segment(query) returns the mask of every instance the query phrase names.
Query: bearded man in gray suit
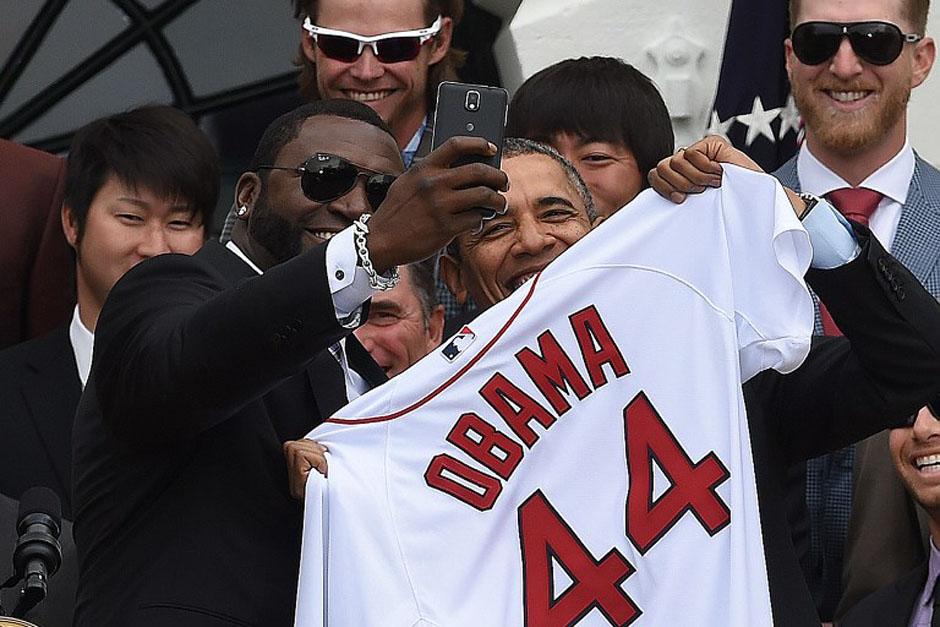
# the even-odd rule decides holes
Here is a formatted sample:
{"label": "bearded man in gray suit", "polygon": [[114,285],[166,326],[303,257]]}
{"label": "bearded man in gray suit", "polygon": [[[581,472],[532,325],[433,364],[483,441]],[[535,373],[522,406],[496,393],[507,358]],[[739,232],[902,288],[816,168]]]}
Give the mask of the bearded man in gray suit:
{"label": "bearded man in gray suit", "polygon": [[[912,89],[926,81],[935,57],[935,42],[925,34],[929,0],[859,0],[850,4],[829,0],[790,0],[791,37],[785,42],[787,68],[793,94],[805,125],[806,139],[799,153],[774,174],[787,187],[830,198],[850,219],[867,224],[881,243],[919,279],[933,296],[940,298],[940,173],[914,152],[907,138],[907,105]],[[859,598],[906,573],[925,559],[925,528],[918,523],[916,509],[892,469],[885,432],[845,450],[808,462],[806,480],[809,533],[806,537],[806,519],[795,521],[794,543],[810,547],[803,565],[823,621],[839,617]],[[817,312],[817,333],[838,334],[824,308]]]}

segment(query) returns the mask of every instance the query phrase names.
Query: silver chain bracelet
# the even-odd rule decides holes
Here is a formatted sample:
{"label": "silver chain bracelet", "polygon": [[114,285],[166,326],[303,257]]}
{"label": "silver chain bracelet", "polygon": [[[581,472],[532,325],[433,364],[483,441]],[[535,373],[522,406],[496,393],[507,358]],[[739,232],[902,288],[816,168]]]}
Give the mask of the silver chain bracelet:
{"label": "silver chain bracelet", "polygon": [[373,215],[366,213],[360,216],[353,224],[354,230],[354,241],[359,262],[368,277],[370,286],[375,290],[384,291],[394,288],[400,282],[400,276],[397,266],[389,270],[384,276],[377,273],[370,258],[367,246],[367,237],[369,230],[367,224]]}

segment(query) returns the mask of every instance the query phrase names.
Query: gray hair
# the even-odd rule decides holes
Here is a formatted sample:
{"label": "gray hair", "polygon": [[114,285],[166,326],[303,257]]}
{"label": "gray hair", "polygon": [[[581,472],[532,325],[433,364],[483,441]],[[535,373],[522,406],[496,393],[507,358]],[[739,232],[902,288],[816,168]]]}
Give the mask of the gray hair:
{"label": "gray hair", "polygon": [[569,182],[579,195],[584,203],[587,215],[592,224],[596,219],[597,214],[592,197],[582,178],[573,164],[552,147],[546,144],[529,139],[521,138],[505,138],[503,145],[502,159],[507,159],[520,156],[534,154],[541,154],[549,157],[558,163],[565,173]]}

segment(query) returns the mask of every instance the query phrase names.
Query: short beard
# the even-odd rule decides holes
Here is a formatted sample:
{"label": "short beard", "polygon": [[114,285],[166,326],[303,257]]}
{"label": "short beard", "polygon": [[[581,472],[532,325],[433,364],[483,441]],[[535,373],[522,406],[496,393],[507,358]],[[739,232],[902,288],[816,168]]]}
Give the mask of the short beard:
{"label": "short beard", "polygon": [[850,115],[828,109],[812,96],[816,89],[812,86],[804,86],[797,83],[792,85],[793,96],[805,124],[815,140],[825,149],[840,155],[851,155],[863,152],[877,144],[899,121],[905,113],[911,92],[909,88],[887,92],[883,90],[878,97],[883,101],[872,103],[875,110],[862,110]]}
{"label": "short beard", "polygon": [[302,246],[303,229],[286,220],[271,209],[265,197],[263,193],[256,203],[247,225],[248,236],[260,245],[272,255],[276,264],[280,264],[293,258],[301,252]]}

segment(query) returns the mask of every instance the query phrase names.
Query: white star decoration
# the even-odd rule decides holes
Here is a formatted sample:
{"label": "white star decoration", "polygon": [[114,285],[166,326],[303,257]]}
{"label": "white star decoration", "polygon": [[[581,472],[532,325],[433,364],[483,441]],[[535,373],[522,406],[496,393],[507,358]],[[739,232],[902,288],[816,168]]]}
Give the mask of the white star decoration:
{"label": "white star decoration", "polygon": [[795,104],[795,101],[792,95],[789,95],[784,107],[780,111],[780,115],[781,122],[778,135],[778,139],[782,139],[790,129],[799,134],[801,120],[799,112]]}
{"label": "white star decoration", "polygon": [[[719,135],[728,139],[728,129],[736,122],[743,124],[748,127],[745,140],[747,146],[751,145],[758,136],[762,135],[772,142],[782,139],[791,129],[798,134],[801,120],[792,95],[787,97],[786,106],[765,110],[760,97],[755,97],[750,113],[733,116],[721,122],[717,112],[713,109],[709,125],[705,132],[706,135]],[[776,139],[770,124],[777,116],[782,121]]]}
{"label": "white star decoration", "polygon": [[782,108],[774,108],[769,110],[765,110],[761,101],[760,97],[755,97],[752,109],[750,113],[737,116],[737,121],[748,126],[745,142],[747,146],[751,145],[758,135],[763,135],[772,142],[776,141],[770,125],[771,121],[776,117]]}
{"label": "white star decoration", "polygon": [[719,120],[718,112],[713,110],[711,116],[710,124],[706,130],[706,135],[718,135],[730,141],[727,134],[729,128],[735,120],[734,116],[723,122]]}

